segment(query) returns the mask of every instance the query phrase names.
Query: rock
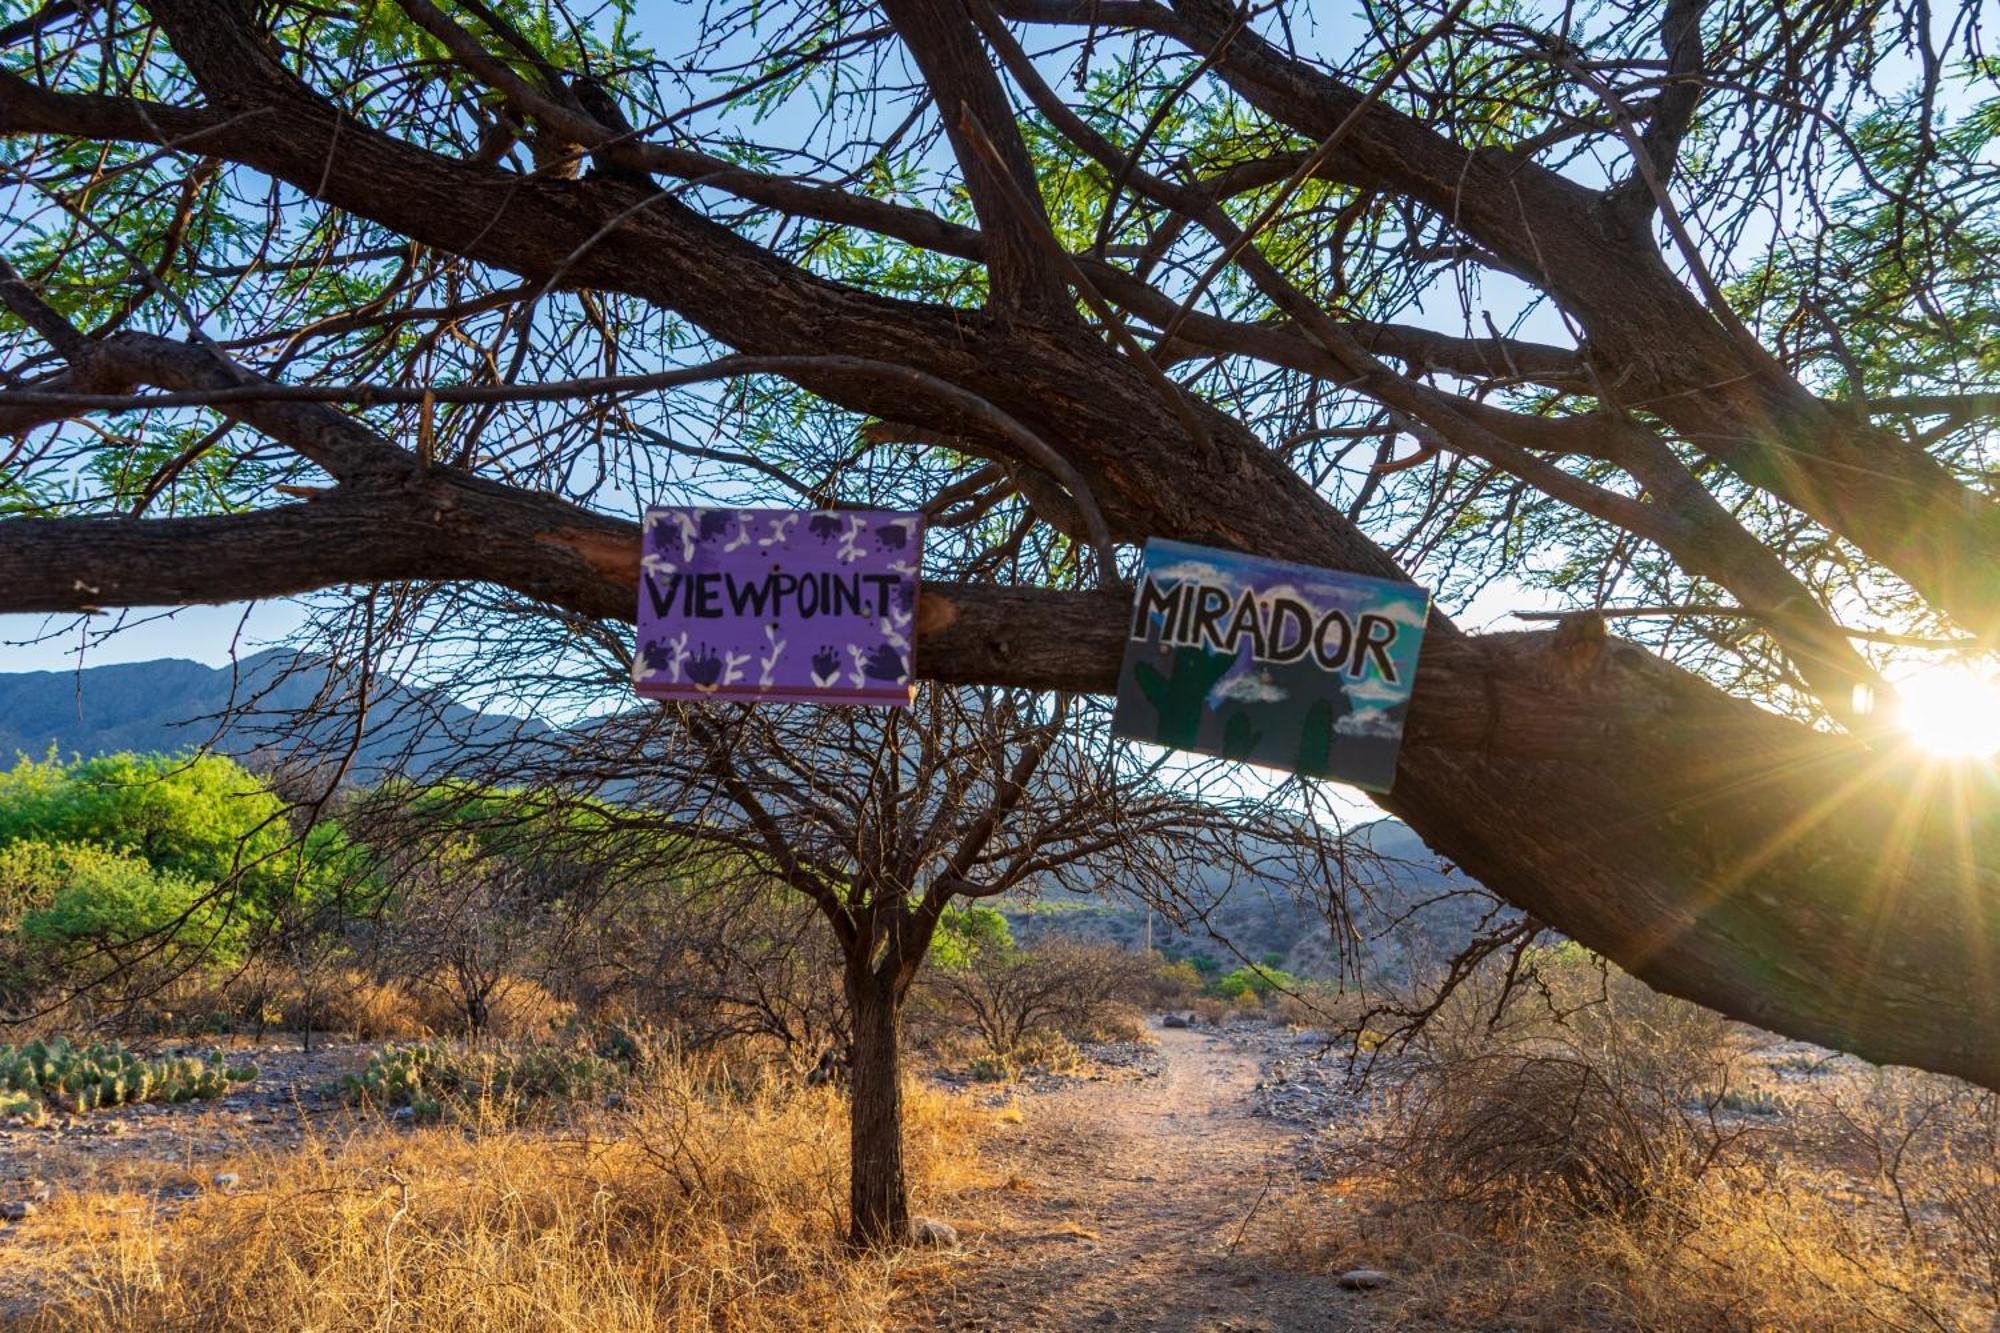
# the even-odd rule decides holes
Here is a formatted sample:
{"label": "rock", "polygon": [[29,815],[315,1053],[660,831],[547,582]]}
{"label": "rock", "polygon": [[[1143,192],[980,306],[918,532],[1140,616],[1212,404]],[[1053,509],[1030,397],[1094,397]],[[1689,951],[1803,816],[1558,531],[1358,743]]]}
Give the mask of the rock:
{"label": "rock", "polygon": [[239,1184],[239,1177],[237,1173],[231,1172],[225,1172],[214,1175],[212,1183],[215,1187],[226,1191],[234,1189]]}
{"label": "rock", "polygon": [[918,1216],[911,1221],[911,1240],[915,1245],[943,1248],[955,1247],[958,1243],[958,1235],[955,1228],[940,1220]]}
{"label": "rock", "polygon": [[1184,1016],[1177,1014],[1167,1014],[1163,1019],[1163,1026],[1172,1029],[1187,1029],[1190,1025],[1189,1020]]}
{"label": "rock", "polygon": [[39,1210],[39,1205],[31,1200],[22,1200],[0,1204],[0,1218],[10,1222],[20,1221],[35,1215]]}
{"label": "rock", "polygon": [[1390,1276],[1383,1271],[1366,1268],[1350,1270],[1341,1274],[1337,1280],[1339,1287],[1350,1290],[1373,1290],[1389,1284]]}
{"label": "rock", "polygon": [[622,1110],[626,1105],[627,1099],[623,1093],[614,1091],[607,1094],[604,1099],[604,1105],[607,1110]]}

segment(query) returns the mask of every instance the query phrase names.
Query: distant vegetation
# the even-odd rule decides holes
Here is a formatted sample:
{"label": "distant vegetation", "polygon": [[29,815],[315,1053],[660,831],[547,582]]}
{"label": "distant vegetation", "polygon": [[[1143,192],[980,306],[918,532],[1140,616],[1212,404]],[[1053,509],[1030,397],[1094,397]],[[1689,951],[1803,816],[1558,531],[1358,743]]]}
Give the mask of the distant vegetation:
{"label": "distant vegetation", "polygon": [[[329,1032],[369,1039],[493,1038],[568,1043],[586,1052],[620,1025],[656,1025],[690,1048],[748,1039],[802,1070],[840,1048],[846,1032],[836,961],[803,908],[778,893],[745,897],[714,857],[690,872],[671,839],[612,827],[616,811],[586,802],[557,806],[513,792],[392,780],[342,793],[312,820],[268,779],[224,757],[117,754],[84,760],[22,758],[0,776],[0,993],[10,1013],[59,1028],[164,1036]],[[949,914],[931,946],[934,968],[912,1021],[921,1036],[971,1031],[993,1068],[1058,1059],[1055,1032],[1130,1027],[1134,1002],[1167,997],[1256,1003],[1272,993],[1264,982],[1042,930],[1040,947],[1022,947],[1002,912],[975,905]],[[437,1115],[443,1084],[519,1084],[521,1070],[467,1074],[435,1046],[415,1044],[371,1071],[356,1094]]]}

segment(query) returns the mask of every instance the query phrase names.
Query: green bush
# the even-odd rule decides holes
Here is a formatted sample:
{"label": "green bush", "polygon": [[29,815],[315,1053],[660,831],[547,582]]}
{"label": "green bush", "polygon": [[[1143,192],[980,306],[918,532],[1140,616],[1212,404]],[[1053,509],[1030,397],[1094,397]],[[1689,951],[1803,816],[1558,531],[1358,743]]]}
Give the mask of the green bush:
{"label": "green bush", "polygon": [[547,1108],[582,1099],[592,1099],[626,1084],[631,1066],[590,1051],[544,1047],[502,1052],[470,1051],[440,1042],[388,1047],[373,1054],[361,1074],[345,1076],[339,1087],[352,1101],[381,1108],[409,1108],[417,1120],[466,1119],[494,1111],[507,1118],[527,1118]]}
{"label": "green bush", "polygon": [[1301,979],[1274,967],[1262,965],[1254,965],[1239,968],[1217,980],[1214,987],[1216,995],[1238,1002],[1247,996],[1253,996],[1260,1002],[1281,991],[1295,992],[1304,984]]}
{"label": "green bush", "polygon": [[237,970],[256,939],[280,926],[316,919],[330,904],[351,913],[364,910],[378,889],[368,877],[363,853],[333,824],[321,823],[299,838],[286,818],[285,804],[264,781],[224,757],[115,754],[77,762],[23,760],[0,772],[0,1001],[12,1003],[55,981],[76,989],[107,982],[145,992],[189,967]]}
{"label": "green bush", "polygon": [[94,1043],[81,1047],[60,1036],[50,1041],[34,1040],[21,1047],[0,1046],[0,1115],[18,1115],[39,1121],[50,1108],[81,1114],[90,1110],[143,1102],[176,1103],[222,1096],[234,1086],[253,1082],[258,1072],[254,1064],[229,1065],[221,1051],[210,1051],[205,1058],[181,1057],[143,1058],[118,1045]]}
{"label": "green bush", "polygon": [[[44,867],[54,894],[46,906],[27,912],[19,922],[20,936],[37,957],[55,964],[75,953],[109,953],[114,959],[124,950],[144,949],[155,965],[197,960],[219,966],[234,966],[242,960],[248,932],[243,915],[229,911],[212,884],[196,881],[177,871],[156,869],[135,854],[84,844],[18,843],[4,853],[8,862],[33,861]],[[153,947],[166,937],[166,948]]]}

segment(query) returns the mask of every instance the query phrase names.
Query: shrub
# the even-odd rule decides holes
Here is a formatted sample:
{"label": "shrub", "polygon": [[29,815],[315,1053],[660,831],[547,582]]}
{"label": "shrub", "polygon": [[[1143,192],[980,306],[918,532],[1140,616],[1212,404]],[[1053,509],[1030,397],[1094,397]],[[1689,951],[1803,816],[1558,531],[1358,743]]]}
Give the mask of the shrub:
{"label": "shrub", "polygon": [[197,880],[179,871],[156,869],[138,855],[84,844],[25,844],[8,848],[9,858],[37,858],[43,863],[51,892],[45,904],[22,915],[18,930],[32,953],[46,966],[62,971],[84,965],[122,970],[143,959],[150,974],[193,963],[230,967],[241,960],[248,932],[244,917],[230,910],[213,883]]}
{"label": "shrub", "polygon": [[[1280,1249],[1326,1269],[1384,1268],[1398,1275],[1372,1311],[1382,1326],[1688,1329],[1954,1327],[1983,1325],[1984,1254],[2000,1178],[1991,1100],[1959,1092],[1960,1102],[1901,1097],[1897,1115],[1852,1106],[1836,1140],[1863,1169],[1874,1162],[1884,1185],[1871,1204],[1847,1169],[1822,1166],[1805,1150],[1801,1108],[1789,1105],[1784,1123],[1752,1129],[1710,1114],[1725,1104],[1761,1109],[1769,1096],[1731,1081],[1734,1038],[1723,1019],[1663,997],[1573,951],[1534,960],[1536,984],[1504,1001],[1492,977],[1476,977],[1404,1057],[1376,1072],[1378,1104],[1324,1159],[1333,1183],[1296,1201],[1276,1224]],[[1883,1214],[1908,1191],[1903,1236]]]}
{"label": "shrub", "polygon": [[310,993],[293,992],[283,1009],[285,1025],[296,1031],[318,1030],[342,1033],[360,1042],[428,1035],[422,1006],[404,988],[350,967],[317,984]]}
{"label": "shrub", "polygon": [[1145,956],[1105,946],[1050,938],[1030,950],[990,944],[973,950],[960,967],[935,967],[925,985],[954,1014],[978,1031],[992,1055],[1015,1060],[1017,1050],[1043,1032],[1087,1039],[1108,1028],[1127,1033],[1132,1025],[1119,1015],[1129,1008],[1129,998],[1141,992],[1150,967]]}
{"label": "shrub", "polygon": [[1203,974],[1189,959],[1159,960],[1144,984],[1144,1000],[1150,1008],[1159,1009],[1183,1006],[1201,991],[1203,984]]}
{"label": "shrub", "polygon": [[1215,993],[1223,998],[1240,1002],[1253,998],[1260,1003],[1281,991],[1297,991],[1305,984],[1300,979],[1272,966],[1258,964],[1238,968],[1217,980],[1214,985]]}
{"label": "shrub", "polygon": [[1345,991],[1329,983],[1309,981],[1275,998],[1275,1008],[1281,1020],[1294,1027],[1322,1029],[1332,1032],[1352,1032],[1365,1009],[1362,997],[1353,991]]}
{"label": "shrub", "polygon": [[1572,1050],[1504,1051],[1429,1066],[1408,1078],[1391,1096],[1389,1115],[1375,1137],[1359,1140],[1340,1153],[1343,1167],[1393,1172],[1404,1195],[1451,1207],[1474,1229],[1506,1226],[1523,1210],[1555,1210],[1570,1216],[1634,1213],[1674,1203],[1719,1157],[1725,1141],[1707,1121],[1688,1114],[1671,1091],[1626,1080]]}

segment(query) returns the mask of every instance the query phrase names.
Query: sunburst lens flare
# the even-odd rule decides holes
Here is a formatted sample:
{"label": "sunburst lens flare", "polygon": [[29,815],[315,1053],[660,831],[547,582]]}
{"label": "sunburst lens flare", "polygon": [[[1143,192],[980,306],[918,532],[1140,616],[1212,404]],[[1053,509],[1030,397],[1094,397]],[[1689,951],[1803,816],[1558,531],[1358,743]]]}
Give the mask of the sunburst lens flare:
{"label": "sunburst lens flare", "polygon": [[1977,759],[2000,755],[2000,679],[1990,674],[1978,674],[1961,667],[1943,667],[1916,674],[1899,683],[1902,728],[1916,746],[1940,758]]}

